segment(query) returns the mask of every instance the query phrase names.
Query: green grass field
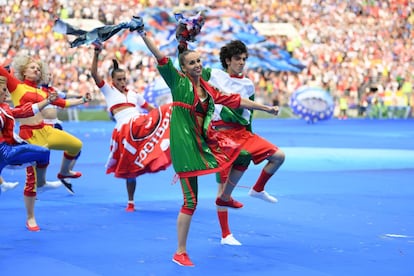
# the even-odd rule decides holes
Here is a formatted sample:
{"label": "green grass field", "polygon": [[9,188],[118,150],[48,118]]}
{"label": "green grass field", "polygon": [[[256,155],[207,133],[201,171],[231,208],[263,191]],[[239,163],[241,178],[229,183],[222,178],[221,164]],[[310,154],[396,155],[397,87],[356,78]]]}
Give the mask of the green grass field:
{"label": "green grass field", "polygon": [[[78,110],[78,117],[80,121],[110,121],[109,114],[105,109],[97,109],[82,109]],[[289,107],[283,107],[278,117],[276,118],[290,118],[295,117],[291,111]],[[262,111],[254,111],[254,118],[274,118],[274,116]],[[66,122],[69,118],[67,110],[61,110],[58,114],[59,119]]]}
{"label": "green grass field", "polygon": [[[81,109],[83,110],[78,110],[78,117],[80,121],[110,121],[109,113],[104,109]],[[69,120],[68,111],[66,110],[60,110],[58,113],[58,118],[63,121],[65,121]]]}

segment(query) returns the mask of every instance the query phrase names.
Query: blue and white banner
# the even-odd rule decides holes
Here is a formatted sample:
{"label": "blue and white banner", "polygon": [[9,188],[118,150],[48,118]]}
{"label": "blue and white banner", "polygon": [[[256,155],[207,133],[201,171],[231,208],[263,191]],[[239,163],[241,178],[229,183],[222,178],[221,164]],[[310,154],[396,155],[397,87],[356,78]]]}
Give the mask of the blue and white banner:
{"label": "blue and white banner", "polygon": [[289,104],[295,114],[299,116],[305,120],[310,123],[314,123],[318,121],[330,119],[333,115],[335,106],[334,101],[331,95],[325,90],[321,88],[315,87],[306,86],[302,86],[296,90],[292,93]]}
{"label": "blue and white banner", "polygon": [[154,81],[147,85],[144,91],[144,99],[149,103],[150,103],[156,107],[172,102],[172,97],[170,89],[167,85],[162,77],[157,77]]}

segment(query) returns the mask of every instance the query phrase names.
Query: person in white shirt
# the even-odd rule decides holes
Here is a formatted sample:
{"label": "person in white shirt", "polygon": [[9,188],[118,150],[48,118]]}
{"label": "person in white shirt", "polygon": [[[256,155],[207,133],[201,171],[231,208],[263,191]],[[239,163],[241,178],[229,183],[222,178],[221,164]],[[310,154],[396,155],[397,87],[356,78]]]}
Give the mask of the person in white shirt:
{"label": "person in white shirt", "polygon": [[[268,194],[264,189],[268,181],[280,167],[284,163],[285,157],[285,153],[279,148],[258,135],[252,132],[252,111],[244,108],[232,109],[216,103],[214,113],[211,125],[214,130],[227,133],[233,137],[238,138],[243,149],[240,154],[247,160],[252,160],[255,165],[268,160],[255,184],[249,191],[250,196],[272,203],[278,202],[276,198]],[[241,40],[234,40],[222,47],[220,51],[220,60],[224,70],[218,69],[205,69],[203,73],[203,78],[207,80],[211,85],[224,92],[233,94],[236,93],[247,99],[254,100],[255,90],[253,82],[242,74],[248,57],[248,51],[246,46]],[[242,176],[248,165],[248,162],[246,166],[238,166],[237,170],[233,170],[232,176],[229,178],[229,170],[218,173],[216,177],[218,184],[218,199],[224,194],[230,194]],[[221,244],[234,245],[242,245],[239,241],[235,239],[230,230],[228,223],[228,214],[227,207],[217,205],[217,212],[222,234]],[[224,184],[229,179],[233,179],[233,183]],[[237,132],[237,136],[233,134]]]}

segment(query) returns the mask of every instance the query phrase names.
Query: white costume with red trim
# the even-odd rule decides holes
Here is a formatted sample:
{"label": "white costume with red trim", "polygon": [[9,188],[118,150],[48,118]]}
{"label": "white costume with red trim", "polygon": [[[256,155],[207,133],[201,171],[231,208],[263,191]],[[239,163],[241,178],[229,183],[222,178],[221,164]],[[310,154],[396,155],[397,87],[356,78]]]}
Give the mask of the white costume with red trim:
{"label": "white costume with red trim", "polygon": [[125,178],[135,178],[140,175],[146,173],[151,173],[166,169],[171,163],[169,147],[169,125],[171,110],[171,104],[165,105],[153,110],[147,114],[140,113],[138,107],[144,108],[148,105],[143,96],[133,91],[129,91],[124,94],[103,81],[98,87],[99,87],[105,98],[108,108],[112,113],[114,109],[124,106],[128,107],[116,113],[113,118],[116,120],[116,125],[113,131],[110,146],[110,153],[108,161],[106,165],[107,173],[114,173],[116,177]]}

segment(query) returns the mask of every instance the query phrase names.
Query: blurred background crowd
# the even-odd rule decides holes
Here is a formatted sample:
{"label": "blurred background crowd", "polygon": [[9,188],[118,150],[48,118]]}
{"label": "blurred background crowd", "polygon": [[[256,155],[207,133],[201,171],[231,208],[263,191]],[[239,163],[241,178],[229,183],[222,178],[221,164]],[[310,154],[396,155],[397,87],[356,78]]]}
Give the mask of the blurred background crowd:
{"label": "blurred background crowd", "polygon": [[[94,100],[90,105],[103,105],[104,101],[90,76],[93,46],[70,48],[68,38],[52,31],[55,16],[65,19],[86,19],[92,23],[115,24],[131,20],[132,16],[151,8],[164,8],[170,11],[205,7],[211,10],[222,10],[224,15],[239,17],[245,24],[254,26],[255,23],[288,23],[296,32],[278,32],[266,36],[266,40],[280,46],[280,50],[285,51],[304,65],[300,72],[287,70],[280,71],[257,67],[247,69],[246,74],[256,83],[257,99],[265,103],[287,106],[292,92],[304,85],[321,87],[327,90],[335,100],[339,109],[345,110],[345,116],[380,118],[413,118],[414,98],[413,94],[414,68],[414,2],[409,0],[365,1],[350,0],[346,1],[281,0],[277,1],[259,0],[161,0],[80,0],[76,1],[62,0],[0,0],[0,52],[0,66],[8,65],[19,51],[26,50],[48,63],[54,76],[53,85],[60,90],[73,94],[93,93]],[[147,52],[140,50],[131,51],[123,42],[129,34],[125,31],[105,42],[100,72],[108,72],[112,65],[112,59],[117,59],[128,72],[130,87],[142,93],[158,75],[155,62]],[[165,14],[156,22],[158,30],[163,30],[163,23],[171,23],[171,14]],[[214,51],[199,46],[204,55],[217,55],[219,48]],[[272,53],[277,55],[278,47]]]}

